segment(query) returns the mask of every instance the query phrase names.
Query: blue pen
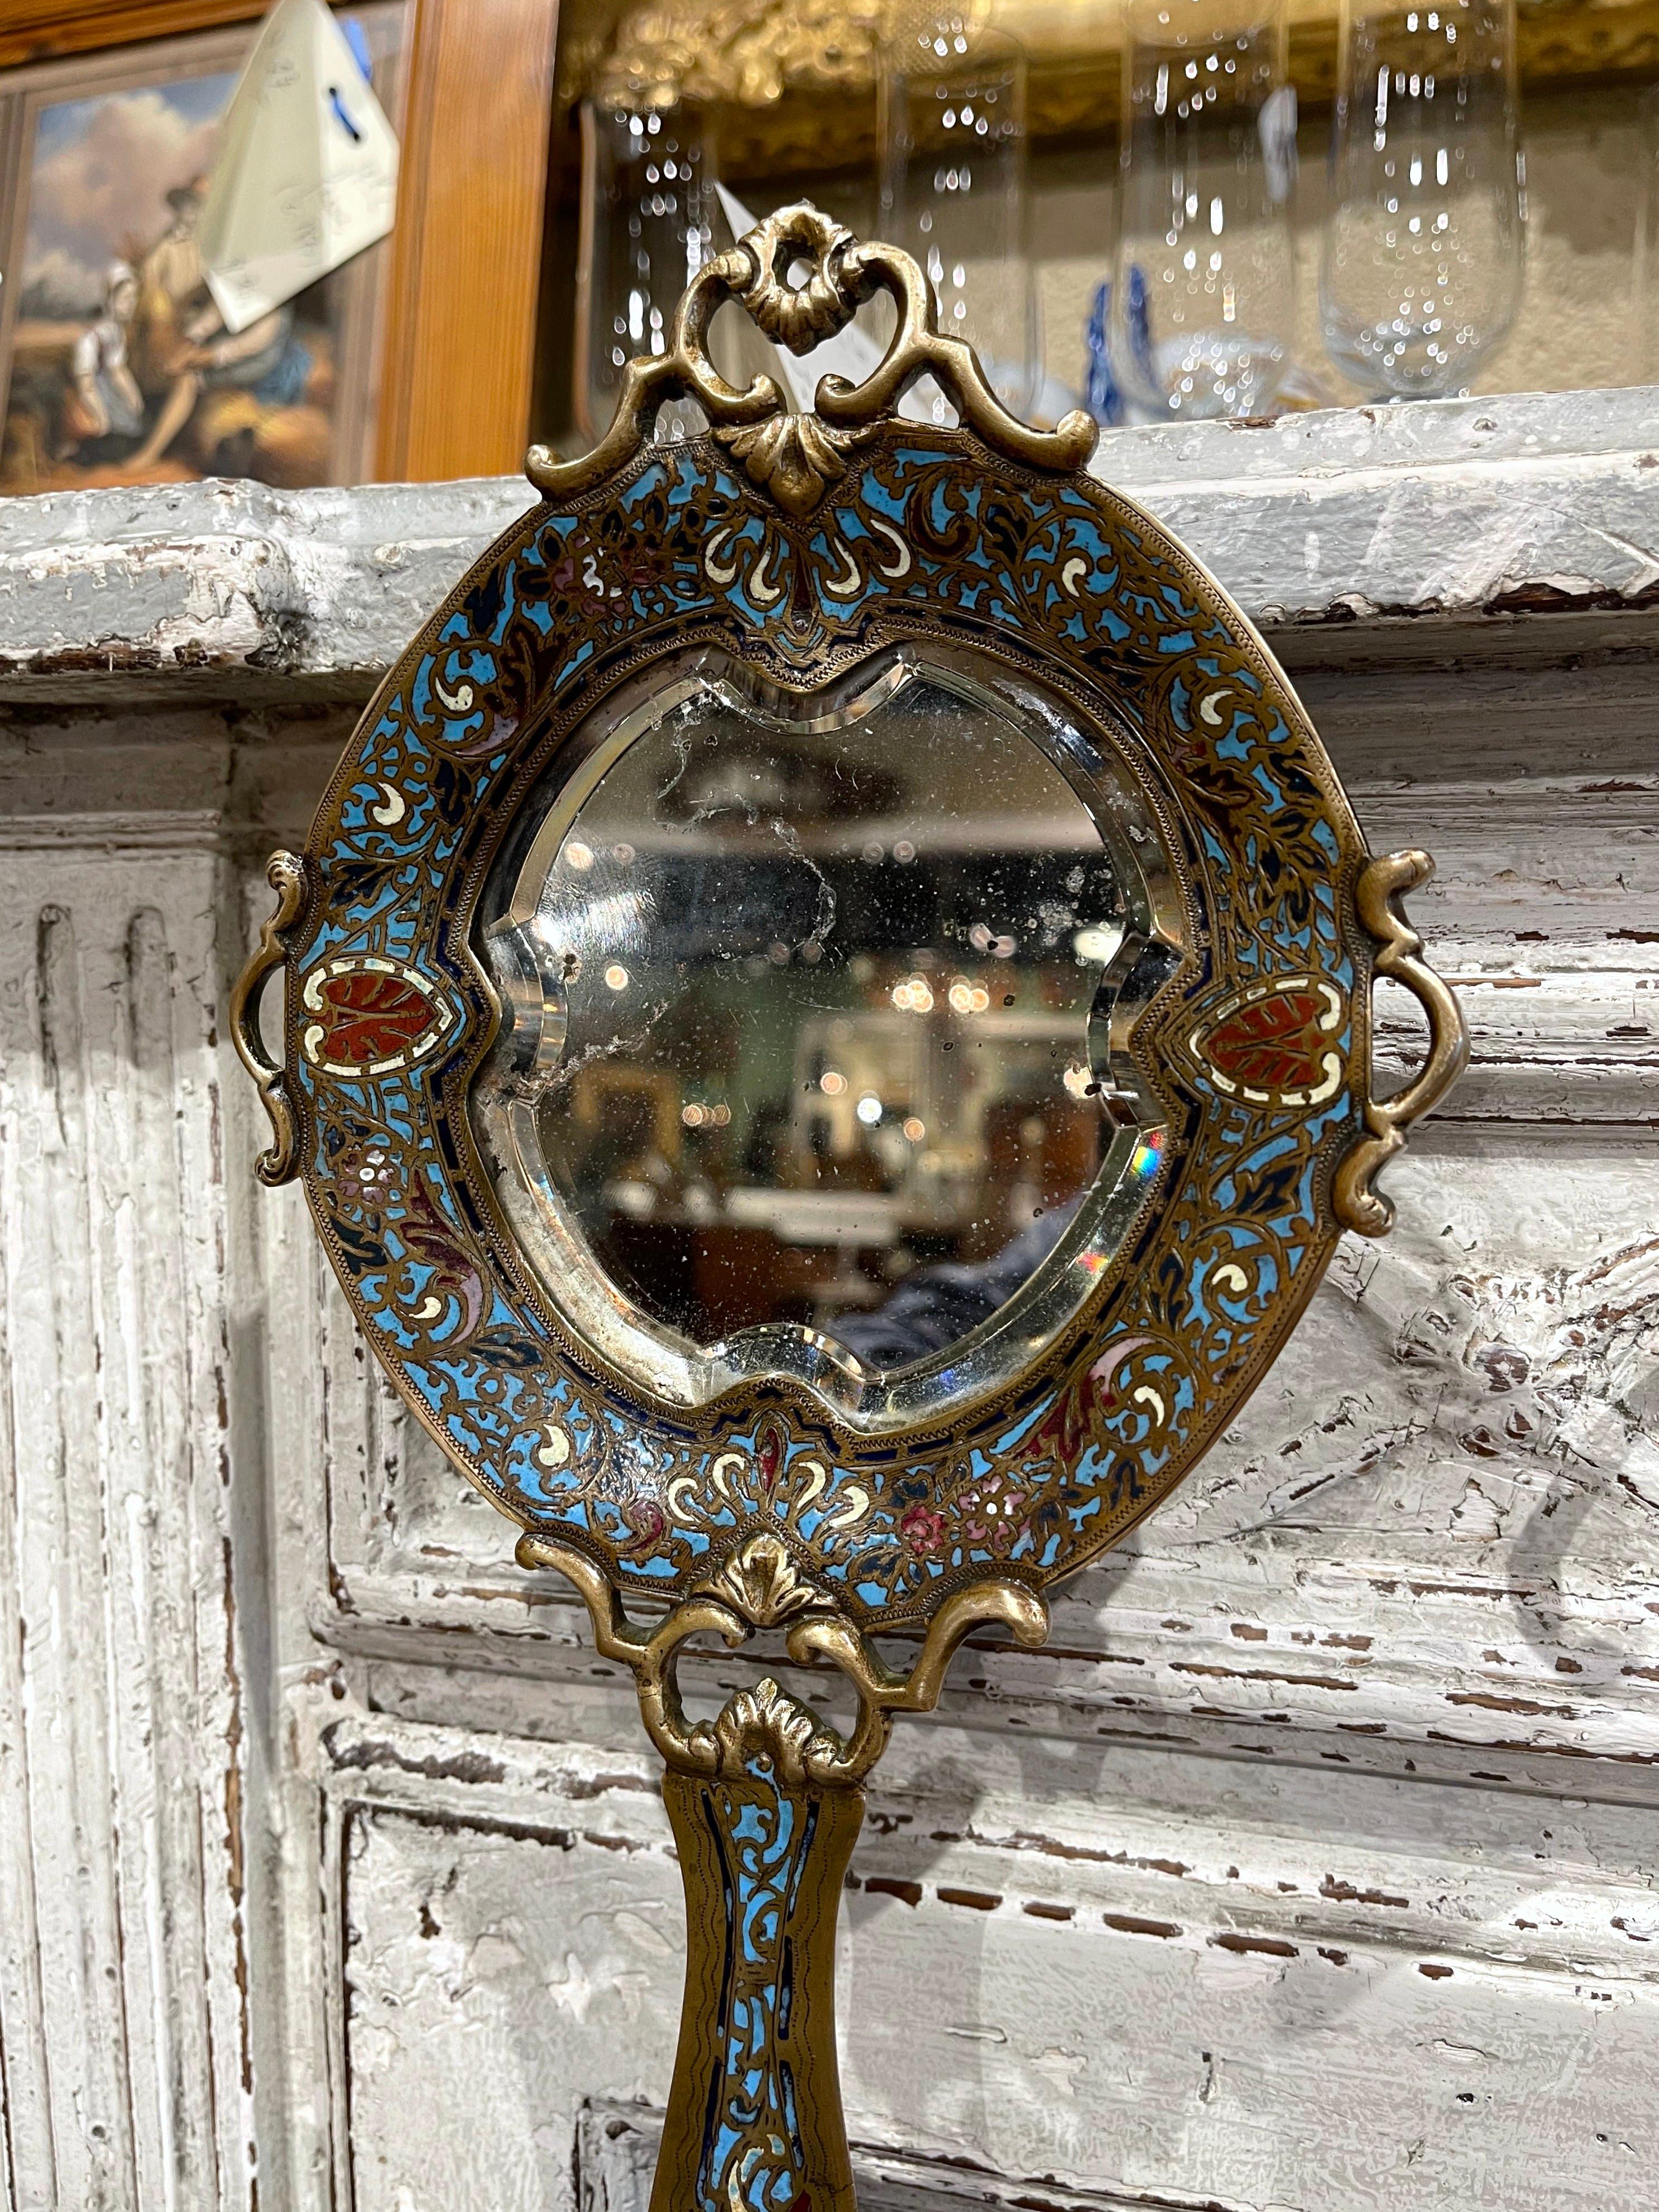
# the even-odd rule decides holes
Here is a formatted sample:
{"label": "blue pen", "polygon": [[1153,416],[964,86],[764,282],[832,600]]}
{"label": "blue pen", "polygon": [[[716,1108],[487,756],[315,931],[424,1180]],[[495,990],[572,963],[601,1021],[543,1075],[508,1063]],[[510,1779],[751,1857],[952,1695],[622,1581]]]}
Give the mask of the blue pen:
{"label": "blue pen", "polygon": [[[372,82],[372,58],[364,28],[360,20],[355,16],[341,15],[336,20],[365,83]],[[362,143],[362,132],[353,120],[337,85],[328,87],[328,100],[331,112],[355,143]]]}

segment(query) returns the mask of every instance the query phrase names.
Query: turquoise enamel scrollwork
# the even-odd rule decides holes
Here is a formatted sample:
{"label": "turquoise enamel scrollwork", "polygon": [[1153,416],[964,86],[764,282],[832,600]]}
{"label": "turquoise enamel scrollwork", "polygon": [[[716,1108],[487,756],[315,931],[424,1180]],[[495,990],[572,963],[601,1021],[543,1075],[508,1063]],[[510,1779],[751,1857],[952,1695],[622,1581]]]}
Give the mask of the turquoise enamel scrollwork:
{"label": "turquoise enamel scrollwork", "polygon": [[[1028,1647],[1045,1633],[1044,1589],[1113,1544],[1189,1472],[1269,1368],[1346,1229],[1381,1235],[1392,1217],[1371,1178],[1460,1072],[1467,1050],[1460,1012],[1397,903],[1429,877],[1423,854],[1372,857],[1305,713],[1249,622],[1158,523],[1085,472],[1095,431],[1080,415],[1036,432],[1003,412],[968,348],[939,334],[920,270],[803,207],[783,210],[698,272],[659,356],[632,365],[612,428],[583,460],[530,456],[540,502],[473,565],[389,673],[347,747],[302,854],[272,863],[282,901],[233,1002],[233,1036],[273,1118],[264,1180],[302,1179],[319,1234],[375,1356],[453,1462],[520,1526],[522,1565],[568,1577],[588,1603],[600,1652],[630,1670],[657,1749],[689,1896],[686,2001],[654,2212],[789,2212],[852,2204],[831,2018],[836,1902],[862,1815],[863,1786],[898,1713],[930,1711],[961,1638],[982,1626]],[[800,1329],[775,1363],[631,1365],[607,1332],[628,1300],[571,1231],[555,1266],[537,1256],[507,1179],[486,1160],[471,1102],[487,1079],[526,1127],[539,1109],[517,1062],[499,1074],[520,1017],[493,957],[486,890],[523,858],[538,792],[589,789],[634,740],[627,706],[671,669],[775,704],[925,659],[948,672],[972,664],[980,697],[1034,699],[1060,788],[1149,855],[1146,915],[1113,939],[1119,995],[1097,1024],[1116,1089],[1073,1070],[1079,1097],[1113,1097],[1111,1230],[1020,1290],[989,1352],[866,1419]],[[714,311],[735,299],[773,343],[805,353],[878,289],[893,298],[898,327],[881,368],[860,386],[826,377],[811,414],[791,414],[774,379],[729,385],[705,349]],[[857,1699],[843,1735],[773,1675],[733,1692],[713,1721],[687,1719],[677,1672],[694,1638],[738,1647],[757,1632],[781,1641],[780,1669],[835,1668]],[[1431,1022],[1425,1065],[1391,1097],[1373,1086],[1370,988],[1380,974],[1415,993]],[[565,1050],[569,1000],[558,974],[535,997],[532,1073]],[[923,376],[952,403],[955,428],[906,421],[897,402]],[[653,441],[657,409],[693,400],[709,427],[685,441]],[[281,973],[283,1047],[269,1054],[257,1028],[258,1000]],[[915,1668],[893,1673],[868,1640],[896,1630],[921,1640]]]}

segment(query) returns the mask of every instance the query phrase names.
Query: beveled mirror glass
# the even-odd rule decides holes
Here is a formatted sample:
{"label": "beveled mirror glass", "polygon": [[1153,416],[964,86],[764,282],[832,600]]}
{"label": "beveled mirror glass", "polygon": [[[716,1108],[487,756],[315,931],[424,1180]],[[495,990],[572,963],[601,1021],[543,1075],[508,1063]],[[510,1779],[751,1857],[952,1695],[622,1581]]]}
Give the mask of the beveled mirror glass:
{"label": "beveled mirror glass", "polygon": [[889,652],[826,691],[758,690],[726,655],[695,653],[626,687],[576,732],[519,816],[476,925],[510,1019],[473,1089],[472,1115],[503,1205],[554,1302],[643,1389],[702,1405],[744,1376],[794,1375],[863,1429],[890,1428],[1012,1379],[1079,1306],[1121,1235],[1162,1139],[1162,1113],[1128,1050],[1134,1017],[1178,964],[1184,921],[1157,826],[1106,743],[1051,697],[973,653],[936,647]]}

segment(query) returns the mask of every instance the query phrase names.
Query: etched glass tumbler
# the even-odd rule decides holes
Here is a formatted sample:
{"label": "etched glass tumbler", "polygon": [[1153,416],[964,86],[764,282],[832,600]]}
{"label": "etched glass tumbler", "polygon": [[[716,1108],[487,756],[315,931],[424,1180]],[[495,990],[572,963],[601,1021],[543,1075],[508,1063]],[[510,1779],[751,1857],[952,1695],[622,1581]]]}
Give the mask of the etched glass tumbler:
{"label": "etched glass tumbler", "polygon": [[[878,128],[882,153],[879,234],[914,255],[932,283],[943,331],[972,343],[997,395],[1015,415],[1029,415],[1043,383],[1036,291],[1027,240],[1026,64],[1023,50],[1010,35],[964,13],[908,15],[881,57]],[[946,404],[928,379],[905,410],[944,421]]]}
{"label": "etched glass tumbler", "polygon": [[1119,386],[1139,408],[1177,419],[1261,414],[1270,406],[1289,364],[1295,294],[1291,200],[1296,176],[1296,100],[1286,79],[1284,0],[1127,0],[1123,77],[1119,240],[1112,292],[1109,354]]}
{"label": "etched glass tumbler", "polygon": [[1332,194],[1322,252],[1321,309],[1325,345],[1334,364],[1370,398],[1437,397],[1467,391],[1481,364],[1509,332],[1522,283],[1524,216],[1517,108],[1515,0],[1438,0],[1438,4],[1401,7],[1344,0],[1331,162]]}
{"label": "etched glass tumbler", "polygon": [[[580,229],[578,264],[574,399],[580,429],[596,440],[611,421],[625,364],[637,355],[662,355],[677,301],[710,254],[715,168],[711,112],[692,100],[636,105],[599,96],[585,101],[581,111],[582,162]],[[684,405],[659,418],[659,436],[702,426]]]}

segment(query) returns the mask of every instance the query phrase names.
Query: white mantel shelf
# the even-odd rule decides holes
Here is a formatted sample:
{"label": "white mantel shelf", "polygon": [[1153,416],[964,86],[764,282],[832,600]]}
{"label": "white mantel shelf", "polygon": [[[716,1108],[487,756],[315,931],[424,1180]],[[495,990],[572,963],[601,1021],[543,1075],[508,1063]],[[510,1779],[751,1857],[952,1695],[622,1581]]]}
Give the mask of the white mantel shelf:
{"label": "white mantel shelf", "polygon": [[[1585,2212],[1648,2202],[1659,2088],[1659,391],[1489,400],[1110,435],[1098,469],[1182,532],[1270,635],[1328,742],[1373,849],[1425,845],[1440,871],[1412,908],[1471,1018],[1471,1073],[1386,1178],[1400,1212],[1388,1241],[1347,1240],[1280,1364],[1204,1466],[1142,1530],[1061,1595],[1048,1651],[964,1655],[940,1714],[898,1730],[854,1861],[842,1942],[843,2076],[866,2212]],[[531,492],[504,481],[284,494],[233,483],[0,503],[0,2189],[5,2212],[641,2212],[678,2002],[678,1878],[632,1697],[556,1582],[514,1567],[510,1532],[375,1384],[295,1192],[256,1189],[254,1101],[225,1043],[224,993],[270,903],[264,854],[300,839],[359,706],[409,636]],[[1418,1049],[1410,1018],[1378,1000],[1382,1053],[1402,1064]],[[745,1659],[703,1662],[705,1689],[745,1679]]]}
{"label": "white mantel shelf", "polygon": [[[1659,387],[1613,392],[1543,395],[1288,416],[1277,422],[1117,430],[1103,437],[1094,469],[1176,530],[1214,571],[1294,669],[1353,655],[1360,624],[1368,652],[1443,658],[1451,650],[1549,651],[1561,617],[1575,619],[1573,650],[1647,648],[1659,635]],[[469,562],[534,501],[526,481],[507,478],[286,493],[244,482],[50,495],[0,503],[0,698],[102,696],[165,684],[185,696],[361,700]],[[1493,635],[1525,621],[1525,642]]]}

